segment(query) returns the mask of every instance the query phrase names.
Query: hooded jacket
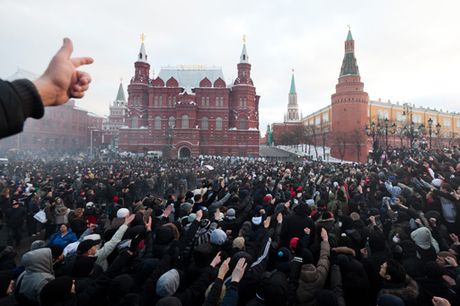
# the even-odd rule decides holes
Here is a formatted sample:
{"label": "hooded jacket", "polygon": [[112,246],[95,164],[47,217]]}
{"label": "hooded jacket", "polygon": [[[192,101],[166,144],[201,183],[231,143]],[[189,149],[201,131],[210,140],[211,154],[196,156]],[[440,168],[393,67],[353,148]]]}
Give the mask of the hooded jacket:
{"label": "hooded jacket", "polygon": [[22,262],[25,268],[25,270],[19,277],[16,283],[15,292],[15,296],[20,303],[39,303],[41,289],[49,282],[55,278],[54,276],[51,249],[46,248],[31,251],[24,254],[22,258]]}
{"label": "hooded jacket", "polygon": [[296,305],[316,305],[316,294],[319,290],[323,289],[327,277],[329,272],[330,262],[328,258],[330,253],[330,246],[328,241],[322,241],[321,244],[320,258],[318,262],[316,267],[312,264],[305,264],[302,266],[299,283],[299,287],[297,291],[296,298]]}

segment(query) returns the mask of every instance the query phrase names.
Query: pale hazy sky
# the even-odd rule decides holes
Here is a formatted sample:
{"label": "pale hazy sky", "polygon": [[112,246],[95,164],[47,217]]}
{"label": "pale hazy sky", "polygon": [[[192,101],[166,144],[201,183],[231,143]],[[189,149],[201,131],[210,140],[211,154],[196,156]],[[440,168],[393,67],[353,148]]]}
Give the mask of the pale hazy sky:
{"label": "pale hazy sky", "polygon": [[403,102],[460,112],[460,17],[460,1],[350,1],[313,1],[307,0],[285,1],[259,1],[237,0],[231,1],[155,0],[105,1],[0,0],[0,78],[6,78],[15,73],[18,67],[39,74],[43,72],[51,58],[61,45],[63,36],[73,39],[75,56],[92,56],[95,61],[93,65],[81,68],[91,73],[93,81],[85,98],[77,102],[78,106],[100,114],[108,114],[108,105],[115,99],[121,76],[125,90],[132,76],[140,45],[140,33],[146,34],[145,45],[151,67],[158,73],[163,65],[205,65],[222,67],[226,83],[235,75],[242,47],[242,36],[246,35],[249,61],[252,65],[252,75],[260,100],[260,130],[265,131],[267,123],[282,122],[287,105],[292,69],[294,69],[299,106],[305,115],[329,104],[336,85],[344,52],[344,41],[350,24],[355,44],[355,51],[362,79],[370,98]]}

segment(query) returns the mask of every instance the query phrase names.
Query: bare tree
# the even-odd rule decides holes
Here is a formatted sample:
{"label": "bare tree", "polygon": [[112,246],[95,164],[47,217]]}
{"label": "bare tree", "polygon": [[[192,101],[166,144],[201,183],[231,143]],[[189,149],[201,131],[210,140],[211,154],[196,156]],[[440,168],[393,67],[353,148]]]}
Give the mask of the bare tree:
{"label": "bare tree", "polygon": [[348,136],[346,132],[342,131],[336,131],[334,132],[333,133],[333,140],[340,156],[340,157],[343,162],[346,151],[348,139]]}
{"label": "bare tree", "polygon": [[360,162],[360,158],[361,148],[366,147],[367,137],[365,136],[364,129],[360,128],[355,128],[349,132],[349,140],[351,144],[354,148],[356,152],[357,156],[357,161]]}
{"label": "bare tree", "polygon": [[316,159],[318,159],[317,142],[317,138],[318,130],[315,125],[309,125],[307,128],[307,134],[309,135],[310,139],[310,144],[314,146],[315,151]]}

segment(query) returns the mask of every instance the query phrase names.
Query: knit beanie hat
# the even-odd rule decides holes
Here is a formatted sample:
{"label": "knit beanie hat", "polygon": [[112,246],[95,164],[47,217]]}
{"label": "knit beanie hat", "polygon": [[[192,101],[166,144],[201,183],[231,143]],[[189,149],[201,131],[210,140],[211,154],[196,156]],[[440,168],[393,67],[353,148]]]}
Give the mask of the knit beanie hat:
{"label": "knit beanie hat", "polygon": [[212,244],[221,245],[226,241],[227,237],[226,233],[223,230],[219,229],[215,229],[211,234],[210,241]]}
{"label": "knit beanie hat", "polygon": [[312,264],[313,262],[313,255],[311,251],[307,248],[305,248],[304,247],[302,256],[303,260],[303,264]]}
{"label": "knit beanie hat", "polygon": [[183,216],[187,215],[187,214],[192,208],[192,204],[188,203],[189,202],[185,202],[180,205],[180,215]]}
{"label": "knit beanie hat", "polygon": [[180,282],[180,276],[177,270],[176,269],[172,269],[165,273],[158,279],[156,288],[156,292],[159,296],[166,297],[172,296],[177,290],[179,286]]}
{"label": "knit beanie hat", "polygon": [[227,218],[235,217],[235,210],[232,208],[231,208],[227,210]]}
{"label": "knit beanie hat", "polygon": [[435,261],[430,261],[425,264],[424,269],[425,276],[431,279],[442,280],[443,272],[443,268]]}
{"label": "knit beanie hat", "polygon": [[51,245],[47,247],[50,248],[52,253],[52,257],[54,260],[58,258],[63,254],[63,252],[64,248],[60,245]]}
{"label": "knit beanie hat", "polygon": [[75,277],[88,277],[91,273],[92,272],[94,267],[95,259],[94,257],[82,257],[78,259],[77,259],[74,264],[72,270],[72,276]]}
{"label": "knit beanie hat", "polygon": [[129,210],[126,208],[120,208],[117,212],[117,218],[125,218],[128,214],[129,216]]}
{"label": "knit beanie hat", "polygon": [[434,186],[439,188],[441,186],[442,182],[442,180],[437,178],[435,179],[433,179],[431,183],[433,184],[431,185],[435,185]]}
{"label": "knit beanie hat", "polygon": [[286,262],[290,260],[290,251],[286,247],[282,247],[278,250],[277,255],[277,260]]}
{"label": "knit beanie hat", "polygon": [[67,296],[71,294],[71,291],[73,283],[73,279],[68,276],[61,276],[47,283],[42,289],[40,293],[40,299],[42,305],[52,305],[57,302],[64,300]]}
{"label": "knit beanie hat", "polygon": [[377,304],[377,305],[382,306],[403,306],[405,305],[403,301],[398,297],[392,294],[382,294],[378,297]]}
{"label": "knit beanie hat", "polygon": [[123,275],[119,275],[112,280],[108,288],[107,296],[109,301],[113,303],[118,303],[125,295],[129,294],[133,285],[133,281],[130,275],[126,274],[121,274]]}
{"label": "knit beanie hat", "polygon": [[114,197],[112,201],[113,203],[117,203],[119,199],[118,197]]}
{"label": "knit beanie hat", "polygon": [[38,240],[34,241],[31,245],[31,249],[30,249],[31,251],[34,250],[45,247],[46,244],[45,243],[43,240]]}

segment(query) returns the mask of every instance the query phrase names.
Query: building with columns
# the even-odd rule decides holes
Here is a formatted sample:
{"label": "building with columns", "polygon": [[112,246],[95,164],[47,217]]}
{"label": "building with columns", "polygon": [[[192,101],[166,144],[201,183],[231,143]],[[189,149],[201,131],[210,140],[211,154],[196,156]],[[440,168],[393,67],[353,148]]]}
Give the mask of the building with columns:
{"label": "building with columns", "polygon": [[127,89],[128,93],[123,126],[119,130],[119,150],[132,152],[161,151],[165,154],[182,157],[204,155],[252,157],[259,157],[259,99],[251,75],[251,66],[245,42],[244,42],[237,69],[237,77],[232,84],[225,84],[222,68],[202,66],[188,66],[162,67],[157,77],[149,78],[150,67],[143,38],[137,61],[134,64],[134,74]]}

